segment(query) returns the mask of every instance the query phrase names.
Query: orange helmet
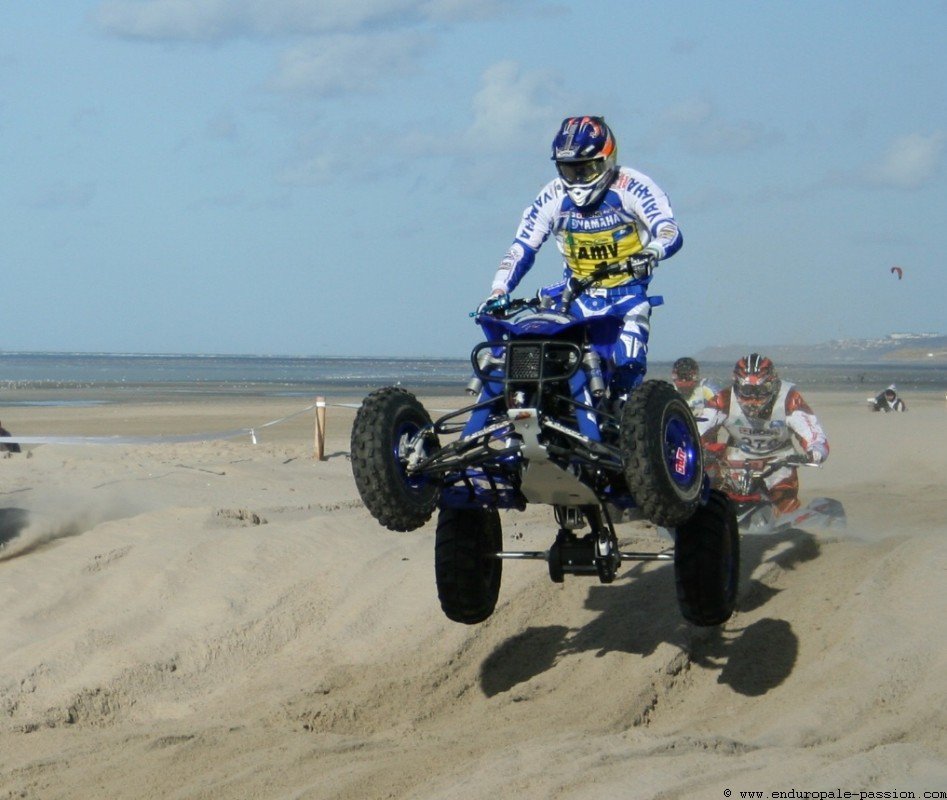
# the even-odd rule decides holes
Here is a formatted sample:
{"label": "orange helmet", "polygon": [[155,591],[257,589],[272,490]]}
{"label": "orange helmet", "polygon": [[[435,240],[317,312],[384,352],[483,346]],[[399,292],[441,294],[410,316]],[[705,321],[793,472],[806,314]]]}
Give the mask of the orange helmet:
{"label": "orange helmet", "polygon": [[734,368],[733,391],[740,405],[749,416],[765,416],[771,408],[780,387],[780,382],[773,362],[768,358],[755,352],[739,359]]}

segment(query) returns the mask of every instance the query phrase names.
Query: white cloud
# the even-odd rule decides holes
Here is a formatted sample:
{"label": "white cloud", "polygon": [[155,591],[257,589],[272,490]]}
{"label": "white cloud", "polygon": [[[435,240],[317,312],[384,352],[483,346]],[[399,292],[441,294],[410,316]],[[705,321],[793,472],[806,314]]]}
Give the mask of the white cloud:
{"label": "white cloud", "polygon": [[[446,171],[471,189],[489,185],[522,169],[524,156],[543,167],[554,131],[562,117],[558,109],[564,104],[556,101],[558,83],[552,75],[540,72],[524,72],[516,62],[504,61],[490,66],[482,74],[479,88],[471,101],[471,117],[466,128],[463,120],[435,119],[429,124],[359,129],[357,148],[364,153],[386,152],[388,165],[404,160],[408,162],[421,158],[430,166],[433,159],[441,159]],[[318,185],[339,179],[338,164],[347,161],[335,155],[336,151],[352,151],[351,137],[327,142],[324,135],[300,137],[294,156],[288,160],[278,177],[280,183],[295,185]],[[315,66],[304,59],[298,73],[310,77]],[[345,79],[342,63],[335,67],[324,67],[336,71],[334,86]],[[294,83],[285,88],[300,89],[300,84]],[[340,60],[350,63],[349,54]]]}
{"label": "white cloud", "polygon": [[213,41],[238,37],[267,37],[293,35],[310,35],[330,32],[353,31],[366,26],[387,23],[411,24],[426,20],[449,21],[487,18],[507,11],[506,5],[497,0],[333,0],[103,0],[94,13],[94,19],[106,32],[119,36],[143,39]]}
{"label": "white cloud", "polygon": [[871,183],[905,189],[917,189],[930,182],[939,170],[945,138],[943,133],[939,132],[931,135],[911,134],[899,137],[892,142],[879,163],[873,167],[866,168],[865,173],[867,180]]}
{"label": "white cloud", "polygon": [[425,17],[433,20],[450,22],[466,20],[481,20],[491,18],[509,10],[510,4],[507,0],[428,0],[418,4]]}
{"label": "white cloud", "polygon": [[232,4],[229,9],[226,0],[106,0],[94,11],[93,18],[109,34],[133,38],[162,40],[170,39],[211,40],[223,38],[237,34],[239,30],[241,2]]}
{"label": "white cloud", "polygon": [[312,39],[282,52],[278,71],[269,83],[272,88],[280,91],[313,94],[322,96],[346,92],[374,92],[381,80],[394,76],[402,76],[416,73],[416,59],[429,45],[427,37],[413,32],[367,35],[339,34]]}
{"label": "white cloud", "polygon": [[[515,61],[500,61],[486,69],[481,78],[481,86],[473,98],[473,120],[464,137],[471,152],[495,153],[498,147],[533,150],[538,141],[551,140],[550,121],[554,116],[554,95],[551,87],[556,86],[551,74],[540,72],[524,73]],[[558,117],[553,124],[559,123]]]}
{"label": "white cloud", "polygon": [[268,87],[281,92],[326,96],[349,92],[374,92],[383,78],[410,76],[418,70],[416,64],[430,47],[435,34],[424,31],[425,23],[451,23],[483,19],[510,12],[502,0],[307,0],[101,0],[93,14],[95,22],[109,35],[153,41],[219,42],[239,38],[270,38],[287,42]]}
{"label": "white cloud", "polygon": [[658,136],[677,135],[688,150],[702,155],[731,154],[741,153],[756,149],[779,139],[780,134],[752,120],[727,120],[722,118],[713,104],[708,100],[695,98],[678,104],[665,110],[661,118],[663,124],[659,126]]}
{"label": "white cloud", "polygon": [[516,61],[502,61],[493,64],[482,72],[479,88],[471,99],[471,119],[465,128],[455,129],[449,134],[412,129],[397,136],[388,136],[387,141],[397,144],[399,152],[409,158],[421,155],[451,157],[462,156],[466,162],[502,162],[507,170],[506,157],[537,153],[537,148],[548,148],[556,126],[564,116],[555,110],[565,105],[558,97],[557,81],[551,73],[537,71],[526,73]]}

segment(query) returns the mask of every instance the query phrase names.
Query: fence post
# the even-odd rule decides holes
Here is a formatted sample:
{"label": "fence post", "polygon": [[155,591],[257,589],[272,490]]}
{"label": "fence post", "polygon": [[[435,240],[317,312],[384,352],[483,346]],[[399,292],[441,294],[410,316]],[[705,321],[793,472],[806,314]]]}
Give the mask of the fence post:
{"label": "fence post", "polygon": [[315,458],[320,461],[325,461],[325,454],[326,416],[326,403],[325,398],[321,396],[317,396],[315,406],[315,417],[314,454]]}

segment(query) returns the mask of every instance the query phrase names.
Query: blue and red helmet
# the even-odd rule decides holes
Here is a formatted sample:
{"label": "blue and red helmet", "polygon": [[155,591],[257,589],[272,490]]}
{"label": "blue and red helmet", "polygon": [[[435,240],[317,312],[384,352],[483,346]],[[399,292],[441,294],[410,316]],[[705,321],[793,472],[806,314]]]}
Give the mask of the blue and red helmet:
{"label": "blue and red helmet", "polygon": [[617,167],[617,146],[613,133],[602,116],[566,117],[552,143],[552,158],[555,162],[561,180],[573,202],[579,207],[591,206],[599,200],[613,180]]}

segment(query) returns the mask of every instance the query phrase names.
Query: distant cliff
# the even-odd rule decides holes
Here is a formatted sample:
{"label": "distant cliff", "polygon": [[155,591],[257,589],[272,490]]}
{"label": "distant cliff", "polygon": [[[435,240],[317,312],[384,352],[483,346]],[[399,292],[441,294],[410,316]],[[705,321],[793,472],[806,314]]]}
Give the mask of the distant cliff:
{"label": "distant cliff", "polygon": [[699,361],[716,362],[733,362],[749,352],[760,352],[772,358],[778,363],[866,363],[887,362],[906,363],[911,362],[942,363],[947,362],[947,335],[939,334],[894,333],[879,339],[850,339],[836,340],[814,345],[746,345],[734,344],[713,346],[702,349],[696,356]]}

